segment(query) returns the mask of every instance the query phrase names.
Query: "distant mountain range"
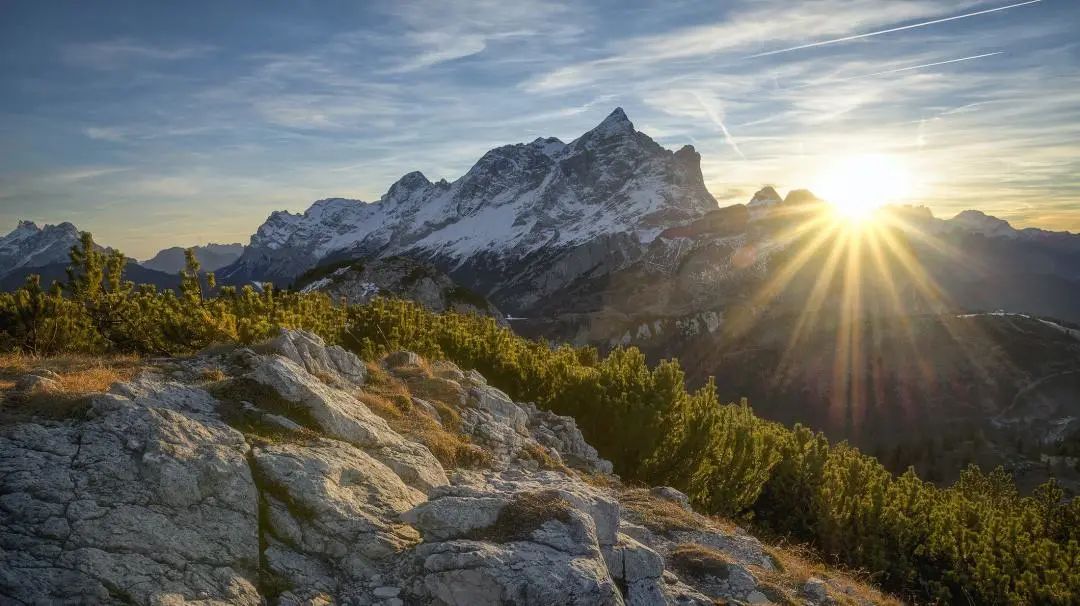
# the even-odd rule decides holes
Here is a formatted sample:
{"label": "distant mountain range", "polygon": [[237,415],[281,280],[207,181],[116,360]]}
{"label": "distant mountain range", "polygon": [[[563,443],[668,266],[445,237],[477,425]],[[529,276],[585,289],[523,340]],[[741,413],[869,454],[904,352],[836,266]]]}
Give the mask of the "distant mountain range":
{"label": "distant mountain range", "polygon": [[[244,244],[212,244],[192,247],[196,257],[200,263],[202,271],[213,272],[238,260],[244,251]],[[185,268],[185,247],[171,247],[158,252],[154,257],[140,263],[145,268],[174,274]]]}
{"label": "distant mountain range", "polygon": [[[746,203],[720,208],[703,183],[699,154],[689,145],[671,152],[637,129],[620,108],[569,144],[551,137],[492,149],[458,180],[432,182],[419,172],[406,173],[375,203],[337,198],[316,201],[305,213],[273,212],[245,245],[210,245],[196,249],[205,270],[215,270],[220,284],[271,282],[358,299],[378,281],[383,292],[418,297],[421,288],[433,306],[454,307],[461,292],[482,307],[509,313],[514,329],[524,335],[602,347],[638,345],[653,359],[680,356],[694,383],[717,374],[726,396],[750,395],[768,417],[805,422],[866,446],[881,446],[897,466],[916,461],[905,450],[919,447],[909,438],[886,444],[878,437],[886,433],[950,441],[956,434],[924,432],[926,427],[966,427],[963,439],[993,443],[993,449],[971,455],[981,461],[1025,465],[1056,454],[1060,439],[1042,443],[1032,435],[1080,436],[1071,401],[1080,401],[1080,383],[1045,379],[1080,369],[1080,349],[1072,322],[1080,322],[1080,234],[1014,228],[1005,221],[972,209],[942,220],[923,207],[885,207],[877,241],[863,240],[854,258],[849,250],[857,238],[827,231],[829,208],[809,191],[762,188]],[[78,230],[69,223],[41,228],[26,221],[0,240],[0,287],[14,288],[31,272],[60,276]],[[823,394],[852,388],[829,366],[840,349],[837,330],[861,336],[847,342],[880,352],[874,376],[889,378],[867,401],[870,411],[837,411]],[[183,261],[183,249],[169,248],[141,265],[129,264],[131,279],[172,286]],[[1001,421],[1035,385],[1052,385],[1022,422]],[[934,381],[923,381],[910,372],[909,363],[921,360],[938,372]],[[436,288],[415,281],[417,267],[428,268]],[[919,415],[945,414],[956,423],[924,423]],[[1043,444],[1029,452],[1007,445],[1016,440]]]}
{"label": "distant mountain range", "polygon": [[[204,271],[216,271],[221,283],[273,282],[285,286],[315,266],[346,260],[383,257],[411,257],[429,263],[516,316],[554,317],[562,313],[588,313],[612,306],[640,312],[643,306],[609,290],[632,276],[652,276],[651,268],[701,265],[712,272],[694,279],[699,290],[738,292],[724,281],[748,277],[748,270],[767,276],[772,258],[790,248],[777,225],[803,220],[789,211],[821,203],[810,191],[795,190],[782,197],[773,187],[764,187],[745,204],[720,208],[703,183],[699,154],[689,145],[672,153],[635,128],[622,109],[616,109],[596,127],[568,144],[552,137],[491,149],[459,180],[432,182],[417,171],[404,175],[375,203],[336,198],[317,201],[305,213],[274,212],[254,233],[249,244],[211,244],[195,248]],[[942,244],[936,252],[912,239],[926,268],[949,286],[958,310],[1006,310],[1041,313],[1080,321],[1074,289],[1080,277],[1080,234],[1013,228],[1005,221],[971,209],[947,220],[935,218],[927,208],[903,207],[894,210],[910,225]],[[70,223],[42,227],[23,221],[0,241],[0,280],[50,265],[66,263],[68,248],[77,241],[78,229]],[[183,267],[183,248],[172,247],[139,264],[145,269],[173,275]],[[732,268],[729,259],[745,241],[755,246],[753,268]],[[659,312],[697,311],[703,302],[673,294]],[[649,290],[669,290],[649,280]],[[553,298],[556,293],[580,295]]]}
{"label": "distant mountain range", "polygon": [[[70,222],[40,227],[31,221],[20,221],[15,230],[0,238],[0,290],[12,290],[22,285],[29,274],[41,275],[43,284],[65,280],[70,248],[79,243],[79,229]],[[148,261],[141,263],[130,258],[125,268],[125,277],[139,284],[152,284],[161,288],[175,288],[179,283],[178,272],[185,267],[184,248],[173,247],[161,251]],[[211,272],[231,263],[240,257],[244,249],[242,244],[210,244],[193,247],[204,272]]]}

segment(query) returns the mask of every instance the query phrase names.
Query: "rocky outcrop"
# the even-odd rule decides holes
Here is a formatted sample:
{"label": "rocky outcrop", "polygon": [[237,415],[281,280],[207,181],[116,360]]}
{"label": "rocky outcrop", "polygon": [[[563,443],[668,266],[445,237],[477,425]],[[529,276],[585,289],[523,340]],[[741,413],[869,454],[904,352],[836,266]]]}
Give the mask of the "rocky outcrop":
{"label": "rocky outcrop", "polygon": [[[692,512],[685,496],[670,487],[638,492],[627,502],[609,465],[585,441],[573,420],[514,401],[474,371],[465,372],[446,361],[429,364],[407,351],[386,357],[384,369],[409,381],[424,376],[432,403],[416,396],[403,400],[409,413],[440,420],[437,426],[488,452],[480,467],[445,469],[423,444],[399,432],[364,403],[375,397],[366,366],[349,352],[328,345],[312,334],[292,330],[259,347],[178,360],[160,360],[136,378],[92,399],[88,412],[78,418],[19,421],[0,428],[0,603],[252,604],[552,604],[712,604],[716,600],[753,602],[766,594],[759,576],[773,567],[760,544],[748,535],[724,531]],[[687,545],[723,555],[723,573],[706,574],[688,564]],[[808,578],[799,591],[810,603],[829,603],[832,584]],[[681,526],[658,528],[641,504],[683,512]],[[582,473],[608,475],[606,482],[588,483]]]}
{"label": "rocky outcrop", "polygon": [[0,600],[21,603],[166,603],[175,598],[204,600],[208,604],[258,604],[261,598],[254,584],[259,564],[258,494],[246,457],[248,447],[242,434],[216,418],[214,400],[205,391],[146,377],[93,400],[93,418],[82,422],[50,426],[28,423],[3,428],[0,438],[0,506],[3,510],[0,543]]}
{"label": "rocky outcrop", "polygon": [[487,299],[456,282],[433,265],[406,257],[373,258],[355,259],[348,253],[342,253],[343,260],[334,261],[334,255],[327,259],[319,266],[298,277],[293,283],[293,288],[305,292],[323,292],[336,301],[344,300],[351,304],[365,304],[375,297],[408,299],[435,313],[451,311],[463,314],[489,316],[505,326],[506,320],[502,313]]}

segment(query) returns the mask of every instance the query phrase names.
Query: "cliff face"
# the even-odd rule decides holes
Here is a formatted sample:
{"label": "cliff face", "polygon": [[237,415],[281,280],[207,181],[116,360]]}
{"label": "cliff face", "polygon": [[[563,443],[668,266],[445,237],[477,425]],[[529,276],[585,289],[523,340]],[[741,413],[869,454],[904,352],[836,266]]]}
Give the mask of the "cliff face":
{"label": "cliff face", "polygon": [[7,401],[32,400],[38,408],[23,416],[0,415],[0,505],[4,510],[0,540],[0,601],[163,604],[714,604],[718,599],[754,603],[800,597],[814,604],[831,603],[830,594],[870,595],[843,579],[785,578],[756,538],[693,513],[685,496],[672,489],[626,490],[569,419],[514,401],[474,372],[400,352],[372,365],[305,332],[286,332],[270,343],[190,358],[152,361],[133,379],[63,408],[63,414],[45,414],[50,395],[62,388],[59,376],[40,369],[20,379]]}

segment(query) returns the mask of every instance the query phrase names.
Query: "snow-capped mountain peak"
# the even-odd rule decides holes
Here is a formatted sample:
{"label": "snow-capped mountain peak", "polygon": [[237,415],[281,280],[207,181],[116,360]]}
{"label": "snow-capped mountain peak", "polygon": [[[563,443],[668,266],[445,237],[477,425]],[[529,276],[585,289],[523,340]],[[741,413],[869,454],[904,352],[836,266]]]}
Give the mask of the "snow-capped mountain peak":
{"label": "snow-capped mountain peak", "polygon": [[582,138],[589,136],[596,138],[606,138],[630,135],[636,132],[632,123],[621,107],[617,107],[596,127],[587,133]]}
{"label": "snow-capped mountain peak", "polygon": [[991,216],[977,210],[964,210],[951,219],[947,220],[950,225],[963,230],[975,233],[979,233],[989,237],[1017,238],[1020,234],[1005,220]]}
{"label": "snow-capped mountain peak", "polygon": [[30,221],[20,221],[16,228],[0,239],[0,277],[15,269],[30,267],[38,267],[54,263],[67,261],[70,248],[79,241],[79,231],[75,226],[68,222],[40,227],[35,223]]}
{"label": "snow-capped mountain peak", "polygon": [[[580,248],[602,238],[620,237],[635,247],[643,247],[667,227],[692,220],[718,207],[702,181],[699,155],[690,145],[672,153],[635,128],[621,108],[616,109],[594,128],[567,144],[555,138],[538,138],[530,143],[505,145],[488,151],[459,180],[434,183],[415,170],[402,177],[376,202],[369,204],[354,200],[334,199],[317,201],[302,215],[274,212],[252,238],[251,245],[239,261],[218,274],[235,282],[263,278],[285,283],[323,259],[332,257],[402,255],[438,259],[444,269],[463,272],[481,263],[513,264],[542,255],[554,255]],[[552,284],[574,277],[564,271]],[[620,249],[610,254],[636,254]],[[536,271],[555,271],[546,266]]]}

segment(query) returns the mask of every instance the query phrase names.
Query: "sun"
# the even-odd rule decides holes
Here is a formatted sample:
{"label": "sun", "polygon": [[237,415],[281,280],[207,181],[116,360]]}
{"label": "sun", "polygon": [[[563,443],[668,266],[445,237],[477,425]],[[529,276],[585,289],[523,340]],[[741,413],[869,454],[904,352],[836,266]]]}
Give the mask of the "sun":
{"label": "sun", "polygon": [[821,175],[813,191],[822,198],[830,202],[838,215],[851,221],[864,221],[871,217],[876,209],[884,205],[907,198],[911,191],[911,176],[903,160],[894,156],[882,154],[862,154],[836,159]]}

